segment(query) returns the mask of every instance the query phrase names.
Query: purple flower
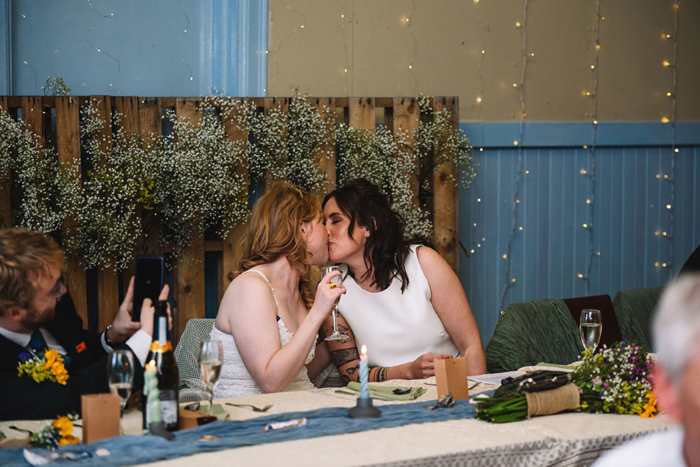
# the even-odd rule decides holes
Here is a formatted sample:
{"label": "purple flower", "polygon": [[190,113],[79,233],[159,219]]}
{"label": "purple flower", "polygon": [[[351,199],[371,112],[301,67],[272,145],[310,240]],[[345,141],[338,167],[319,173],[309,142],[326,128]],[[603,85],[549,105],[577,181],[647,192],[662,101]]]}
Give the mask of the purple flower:
{"label": "purple flower", "polygon": [[19,356],[20,359],[27,359],[31,358],[31,354],[30,354],[26,352],[21,352]]}

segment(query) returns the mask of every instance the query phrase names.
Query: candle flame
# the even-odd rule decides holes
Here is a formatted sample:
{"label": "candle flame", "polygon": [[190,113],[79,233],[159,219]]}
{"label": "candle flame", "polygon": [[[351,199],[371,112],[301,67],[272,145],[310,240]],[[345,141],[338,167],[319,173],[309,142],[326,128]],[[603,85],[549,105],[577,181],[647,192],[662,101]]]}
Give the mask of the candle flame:
{"label": "candle flame", "polygon": [[361,350],[361,357],[366,357],[367,355],[367,349],[366,345],[362,345]]}

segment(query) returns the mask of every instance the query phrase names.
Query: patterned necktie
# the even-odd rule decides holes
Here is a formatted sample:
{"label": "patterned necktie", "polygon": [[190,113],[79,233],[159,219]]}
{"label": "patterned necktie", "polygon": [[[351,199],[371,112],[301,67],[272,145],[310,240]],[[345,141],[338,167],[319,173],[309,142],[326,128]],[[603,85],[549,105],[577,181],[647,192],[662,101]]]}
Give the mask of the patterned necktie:
{"label": "patterned necktie", "polygon": [[43,352],[48,346],[40,330],[38,329],[33,332],[29,343],[29,347],[37,353]]}

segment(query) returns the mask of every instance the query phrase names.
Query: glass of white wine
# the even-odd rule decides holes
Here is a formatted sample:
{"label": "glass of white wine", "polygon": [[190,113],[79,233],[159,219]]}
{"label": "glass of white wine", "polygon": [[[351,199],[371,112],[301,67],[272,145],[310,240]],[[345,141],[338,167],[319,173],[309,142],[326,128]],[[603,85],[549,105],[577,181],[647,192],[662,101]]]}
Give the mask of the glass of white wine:
{"label": "glass of white wine", "polygon": [[213,393],[219,379],[221,372],[221,367],[223,363],[223,347],[221,341],[211,340],[200,342],[200,350],[198,360],[199,361],[200,375],[205,386],[209,397],[209,414],[212,415]]}
{"label": "glass of white wine", "polygon": [[[339,332],[337,328],[337,315],[339,299],[334,302],[332,314],[333,320],[333,333],[329,336],[325,338],[326,341],[330,341],[335,340],[339,341],[348,339],[348,336]],[[338,271],[340,270],[339,266],[329,266],[324,269],[324,274],[326,275],[334,271]],[[342,275],[338,275],[331,279],[331,283],[342,283]]]}
{"label": "glass of white wine", "polygon": [[580,324],[580,336],[585,350],[592,349],[594,353],[599,344],[602,333],[602,316],[600,310],[592,309],[585,309],[581,311]]}
{"label": "glass of white wine", "polygon": [[127,401],[131,393],[134,375],[134,370],[133,355],[131,351],[126,349],[116,349],[109,355],[107,368],[108,382],[111,393],[118,395],[120,398],[121,409],[120,410],[120,431],[123,435],[123,430],[121,426],[121,418]]}

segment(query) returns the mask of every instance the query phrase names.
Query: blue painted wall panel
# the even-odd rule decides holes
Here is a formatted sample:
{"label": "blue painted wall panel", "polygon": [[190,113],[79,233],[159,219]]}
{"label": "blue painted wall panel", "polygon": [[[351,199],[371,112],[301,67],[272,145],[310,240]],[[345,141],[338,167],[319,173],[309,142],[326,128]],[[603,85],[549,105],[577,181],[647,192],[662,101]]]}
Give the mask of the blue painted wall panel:
{"label": "blue painted wall panel", "polygon": [[[697,214],[700,203],[698,150],[694,147],[681,148],[675,156],[675,170],[671,171],[671,147],[610,147],[596,150],[594,178],[590,151],[582,148],[521,148],[522,170],[516,214],[516,234],[512,243],[510,260],[511,277],[517,280],[507,291],[503,304],[546,298],[565,298],[608,293],[613,299],[616,291],[664,285],[674,276],[700,240],[700,224]],[[460,192],[460,240],[469,251],[474,250],[470,258],[463,256],[460,262],[460,276],[480,326],[484,344],[490,339],[499,316],[501,293],[506,282],[505,261],[511,228],[518,158],[518,149],[493,148],[474,152],[475,159],[480,165],[473,186]],[[589,285],[585,279],[591,246],[589,230],[583,227],[584,222],[593,228],[593,253]],[[671,187],[676,191],[671,202]]]}

